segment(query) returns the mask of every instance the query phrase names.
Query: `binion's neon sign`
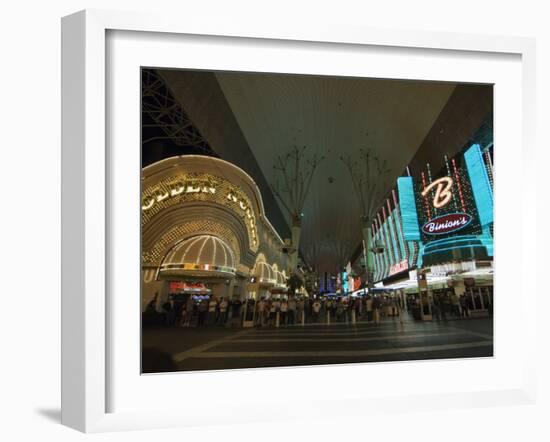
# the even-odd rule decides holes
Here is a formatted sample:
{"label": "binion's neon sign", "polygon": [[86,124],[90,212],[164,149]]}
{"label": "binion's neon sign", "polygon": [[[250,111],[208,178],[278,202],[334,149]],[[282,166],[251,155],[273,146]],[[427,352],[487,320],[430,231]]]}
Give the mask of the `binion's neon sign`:
{"label": "binion's neon sign", "polygon": [[421,194],[424,198],[435,186],[435,194],[433,200],[433,205],[435,208],[439,208],[443,207],[449,203],[452,197],[452,190],[453,181],[451,177],[443,177],[434,181],[425,187]]}
{"label": "binion's neon sign", "polygon": [[422,226],[422,230],[425,234],[432,235],[438,235],[453,232],[461,229],[467,226],[472,221],[472,217],[468,214],[464,213],[452,213],[446,215],[440,216],[432,219]]}

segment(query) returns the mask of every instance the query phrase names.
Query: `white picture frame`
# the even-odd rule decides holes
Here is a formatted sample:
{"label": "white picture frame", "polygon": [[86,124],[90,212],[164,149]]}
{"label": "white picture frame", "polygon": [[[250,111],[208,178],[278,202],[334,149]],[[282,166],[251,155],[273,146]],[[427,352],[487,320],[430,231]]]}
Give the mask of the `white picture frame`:
{"label": "white picture frame", "polygon": [[[489,54],[505,54],[521,57],[521,154],[524,177],[533,169],[536,150],[534,143],[535,69],[535,44],[534,39],[394,30],[361,29],[310,23],[299,28],[282,24],[275,26],[195,20],[184,23],[176,17],[94,10],[87,10],[63,18],[62,25],[62,343],[62,423],[84,432],[194,425],[207,425],[210,420],[185,411],[157,405],[149,409],[110,411],[109,393],[114,387],[110,374],[113,358],[109,332],[112,321],[108,296],[110,256],[108,245],[113,231],[110,227],[113,196],[109,194],[112,175],[107,142],[110,136],[105,126],[109,118],[107,73],[108,55],[107,35],[111,32],[125,33],[138,32],[169,36],[215,36],[226,40],[229,45],[236,39],[259,39],[291,45],[306,42],[311,45],[336,44],[342,48],[364,46],[375,47],[382,51],[397,47],[405,51],[421,49],[443,54],[450,52],[476,54],[480,61]],[[409,395],[395,390],[377,398],[376,413],[403,410],[413,402],[417,409],[469,407],[474,399],[480,406],[533,403],[536,395],[534,334],[535,323],[524,323],[523,337],[534,338],[525,343],[526,350],[521,356],[522,376],[502,388],[439,394]],[[294,410],[273,406],[260,409],[254,404],[238,403],[239,417],[231,416],[226,422],[241,422],[296,417]],[[536,190],[523,187],[517,190],[525,208],[522,219],[535,216]],[[357,413],[375,410],[369,401],[360,401],[361,393],[358,397],[343,397],[338,404],[345,404]],[[535,246],[529,239],[535,232],[521,231],[521,257],[525,259]],[[531,296],[529,305],[535,305],[535,279],[525,278],[525,297]],[[335,399],[312,397],[313,412]],[[211,379],[227,379],[227,373],[206,374]],[[265,376],[266,371],[253,371],[253,379]],[[271,371],[288,377],[291,370]],[[517,272],[525,276],[528,269],[524,264]],[[495,101],[496,113],[500,104]],[[219,413],[222,420],[227,413]],[[498,250],[498,235],[495,242]]]}

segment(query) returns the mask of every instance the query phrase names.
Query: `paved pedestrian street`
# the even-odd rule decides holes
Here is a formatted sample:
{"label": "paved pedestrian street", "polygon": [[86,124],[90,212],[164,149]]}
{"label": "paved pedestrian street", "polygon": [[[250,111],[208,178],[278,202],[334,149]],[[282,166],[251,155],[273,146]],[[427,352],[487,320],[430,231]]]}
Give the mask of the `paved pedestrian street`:
{"label": "paved pedestrian street", "polygon": [[199,328],[152,328],[143,330],[143,371],[147,372],[151,362],[147,359],[162,355],[172,362],[160,371],[206,370],[346,363],[399,361],[453,358],[493,357],[493,320],[488,318],[437,322],[423,322],[410,320],[403,323],[389,319],[378,325],[364,323],[320,325],[311,324],[273,328],[226,329],[221,327]]}

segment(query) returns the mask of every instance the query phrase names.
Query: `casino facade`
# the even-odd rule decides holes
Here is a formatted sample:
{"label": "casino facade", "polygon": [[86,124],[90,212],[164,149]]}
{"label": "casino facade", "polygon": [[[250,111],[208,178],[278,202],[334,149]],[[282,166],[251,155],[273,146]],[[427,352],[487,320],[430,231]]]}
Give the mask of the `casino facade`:
{"label": "casino facade", "polygon": [[253,179],[240,168],[221,159],[198,155],[185,155],[168,158],[154,163],[142,169],[142,199],[141,212],[142,249],[141,264],[142,286],[142,310],[153,299],[159,306],[171,295],[180,293],[213,294],[218,298],[225,297],[256,298],[286,291],[287,256],[282,253],[283,240],[266,217],[261,194]]}
{"label": "casino facade", "polygon": [[473,311],[486,312],[493,300],[493,142],[483,147],[478,144],[469,145],[452,158],[442,157],[443,168],[434,172],[428,163],[423,170],[414,172],[407,168],[405,175],[400,177],[378,211],[372,225],[373,239],[378,252],[373,254],[375,286],[412,294],[422,293],[424,287],[427,295],[439,291],[451,291],[458,296],[465,294],[470,298]]}

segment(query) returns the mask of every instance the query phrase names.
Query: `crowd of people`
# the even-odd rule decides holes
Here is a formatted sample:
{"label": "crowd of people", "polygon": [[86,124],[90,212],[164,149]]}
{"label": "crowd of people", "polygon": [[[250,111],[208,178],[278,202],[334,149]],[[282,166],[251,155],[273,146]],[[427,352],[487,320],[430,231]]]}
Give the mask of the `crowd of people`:
{"label": "crowd of people", "polygon": [[212,295],[208,297],[197,297],[189,296],[184,300],[179,297],[170,296],[167,301],[163,303],[159,312],[157,306],[157,296],[150,302],[144,314],[144,323],[161,323],[168,326],[195,327],[222,326],[242,326],[245,321],[259,327],[269,327],[311,323],[325,323],[334,322],[346,323],[360,321],[367,321],[378,325],[382,317],[402,318],[404,307],[402,299],[395,296],[376,295],[353,298],[347,297],[319,297],[315,298],[293,297],[262,298],[258,300],[250,299],[243,301],[236,297],[231,299],[221,298]]}
{"label": "crowd of people", "polygon": [[490,317],[493,313],[493,305],[487,297],[483,303],[479,294],[472,296],[465,293],[457,295],[452,291],[436,291],[431,298],[431,310],[433,318],[437,321],[445,320],[449,317],[455,319],[465,319],[471,317],[471,311],[481,309],[482,305],[487,309]]}
{"label": "crowd of people", "polygon": [[[385,317],[402,322],[407,315],[419,320],[419,309],[424,308],[424,314],[431,310],[432,318],[437,321],[445,321],[449,319],[462,319],[470,317],[472,310],[478,308],[471,296],[465,294],[458,296],[452,291],[436,291],[430,298],[430,310],[425,304],[421,307],[420,297],[412,295],[408,296],[385,293],[355,297],[320,296],[313,298],[278,296],[277,297],[242,300],[236,297],[230,299],[213,295],[198,297],[189,295],[185,296],[171,296],[159,307],[156,296],[148,305],[144,314],[144,325],[159,325],[187,327],[208,327],[216,326],[239,327],[245,324],[260,327],[284,327],[298,324],[367,322],[377,325]],[[492,316],[492,303],[486,303],[490,316]]]}

